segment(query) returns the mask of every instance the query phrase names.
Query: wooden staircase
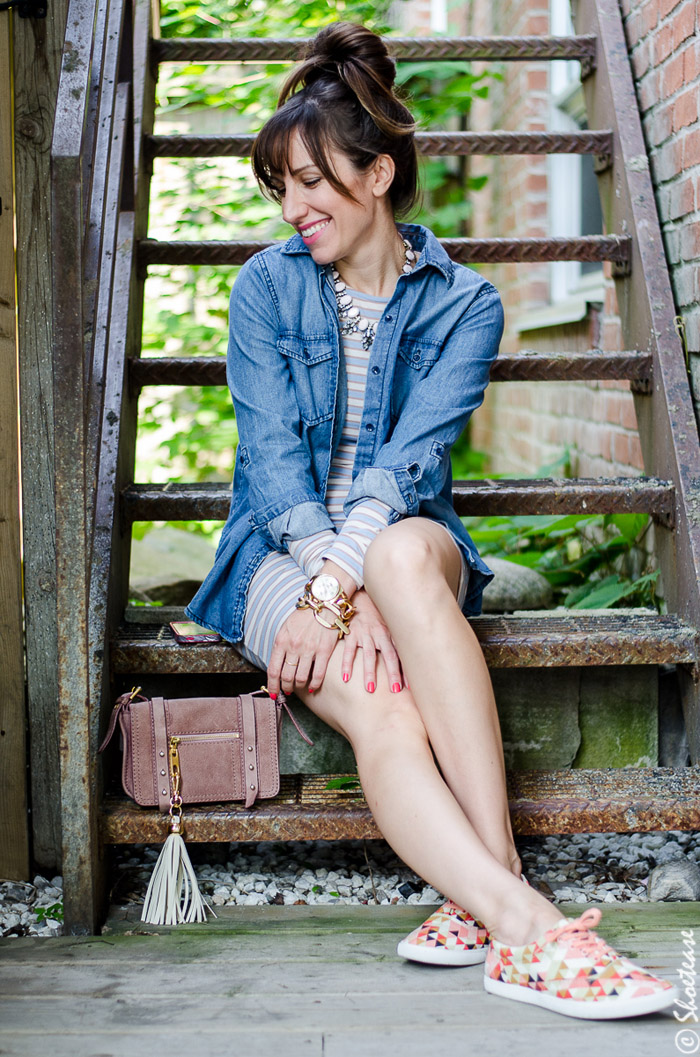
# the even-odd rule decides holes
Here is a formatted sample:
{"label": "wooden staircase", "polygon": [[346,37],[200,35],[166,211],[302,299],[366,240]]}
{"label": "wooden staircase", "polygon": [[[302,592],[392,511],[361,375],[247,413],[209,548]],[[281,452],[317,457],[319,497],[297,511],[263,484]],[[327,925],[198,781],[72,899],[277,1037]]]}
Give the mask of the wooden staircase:
{"label": "wooden staircase", "polygon": [[[150,0],[71,0],[52,154],[55,249],[56,404],[55,439],[62,807],[66,921],[73,932],[94,930],[101,914],[103,844],[162,840],[164,823],[157,813],[102,795],[95,750],[114,694],[131,685],[177,686],[179,695],[215,686],[227,693],[260,681],[260,674],[229,645],[181,648],[164,625],[125,623],[131,524],[137,520],[219,519],[228,514],[229,486],[133,483],[137,396],[143,385],[224,385],[223,359],[139,359],[144,277],[153,264],[241,264],[266,242],[160,242],[148,237],[149,182],[153,157],[246,156],[251,136],[153,136],[154,92],[158,64],[175,59],[197,62],[290,60],[300,56],[303,40],[157,40]],[[568,38],[394,39],[389,46],[400,61],[577,59],[580,63],[591,130],[578,133],[422,133],[418,149],[432,155],[575,152],[595,155],[608,235],[561,239],[447,239],[442,242],[456,262],[580,260],[612,261],[626,349],[611,353],[519,353],[501,357],[493,367],[492,382],[628,379],[633,387],[646,473],[642,479],[455,482],[455,506],[461,514],[648,512],[654,520],[668,613],[480,617],[472,622],[491,667],[557,667],[575,665],[678,664],[693,764],[700,760],[698,677],[700,610],[700,451],[683,353],[673,322],[674,308],[617,0],[588,0],[580,5],[577,36]],[[516,833],[700,827],[700,772],[694,767],[510,773],[509,790]],[[364,801],[325,789],[325,776],[288,776],[279,798],[247,811],[235,804],[188,810],[188,839],[210,841],[363,837],[378,835]]]}

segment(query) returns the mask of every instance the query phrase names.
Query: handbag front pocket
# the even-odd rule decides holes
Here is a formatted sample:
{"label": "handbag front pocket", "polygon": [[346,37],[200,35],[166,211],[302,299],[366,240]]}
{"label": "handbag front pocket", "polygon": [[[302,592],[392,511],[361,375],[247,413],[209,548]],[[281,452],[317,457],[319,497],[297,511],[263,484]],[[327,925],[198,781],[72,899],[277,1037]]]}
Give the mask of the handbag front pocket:
{"label": "handbag front pocket", "polygon": [[241,735],[239,731],[218,732],[181,734],[169,739],[177,742],[181,775],[181,795],[184,803],[196,803],[245,799],[241,761]]}

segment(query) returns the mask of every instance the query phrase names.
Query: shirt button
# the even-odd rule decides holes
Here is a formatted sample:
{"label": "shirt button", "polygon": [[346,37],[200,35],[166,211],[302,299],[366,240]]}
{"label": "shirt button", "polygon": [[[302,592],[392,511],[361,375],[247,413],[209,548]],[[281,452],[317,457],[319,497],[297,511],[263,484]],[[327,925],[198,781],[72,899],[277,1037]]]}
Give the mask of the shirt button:
{"label": "shirt button", "polygon": [[393,321],[393,317],[392,315],[388,315],[384,318],[386,318],[386,322],[391,322]]}
{"label": "shirt button", "polygon": [[366,425],[366,430],[370,433],[374,431],[374,426],[371,422]]}
{"label": "shirt button", "polygon": [[372,366],[372,373],[377,376],[380,372],[380,368],[378,366],[374,366],[373,368]]}

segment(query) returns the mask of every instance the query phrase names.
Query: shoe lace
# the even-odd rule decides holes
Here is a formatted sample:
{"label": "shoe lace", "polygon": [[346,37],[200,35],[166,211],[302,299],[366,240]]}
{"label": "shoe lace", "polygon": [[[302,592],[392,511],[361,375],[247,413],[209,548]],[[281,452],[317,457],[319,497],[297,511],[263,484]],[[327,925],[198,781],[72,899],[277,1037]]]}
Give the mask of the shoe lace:
{"label": "shoe lace", "polygon": [[607,943],[599,936],[591,930],[599,924],[602,915],[599,909],[589,908],[579,918],[570,920],[564,925],[550,931],[547,936],[547,940],[556,942],[565,935],[571,946],[585,956],[597,957],[606,954],[614,953]]}

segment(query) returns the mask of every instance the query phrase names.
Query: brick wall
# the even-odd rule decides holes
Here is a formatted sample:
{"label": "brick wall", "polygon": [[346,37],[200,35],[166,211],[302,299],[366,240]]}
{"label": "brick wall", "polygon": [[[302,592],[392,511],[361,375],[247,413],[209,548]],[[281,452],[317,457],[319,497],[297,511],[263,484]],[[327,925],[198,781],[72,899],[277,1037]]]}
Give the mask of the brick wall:
{"label": "brick wall", "polygon": [[[700,45],[692,36],[695,30],[695,0],[621,0],[627,31],[678,310],[685,319],[691,351],[700,354],[697,258],[700,254],[700,192],[697,175],[700,170],[700,133],[697,126]],[[568,449],[571,474],[582,476],[630,476],[643,470],[632,397],[627,383],[567,383],[526,385],[509,383],[491,387],[472,425],[472,445],[488,453],[492,472],[532,474],[553,463]],[[501,291],[506,311],[503,351],[525,348],[559,350],[597,348],[605,350],[622,349],[614,286],[605,265],[601,296],[577,321],[523,328],[523,314],[549,304],[548,265],[504,265],[482,269]],[[474,159],[473,171],[490,175],[486,187],[474,195],[474,235],[529,236],[547,234],[547,204],[558,189],[551,186],[544,157]],[[475,102],[470,127],[533,130],[550,128],[549,97],[550,64],[508,62],[501,65],[503,80],[493,84],[488,99]],[[475,0],[451,9],[451,30],[483,35],[547,34],[551,31],[548,4],[540,0]],[[700,357],[697,389],[700,396]]]}
{"label": "brick wall", "polygon": [[698,120],[700,93],[700,8],[694,0],[621,0],[621,8],[643,125],[677,310],[684,320],[695,391],[696,411],[700,404],[700,127]]}

